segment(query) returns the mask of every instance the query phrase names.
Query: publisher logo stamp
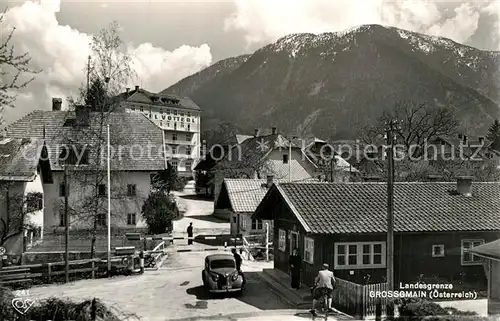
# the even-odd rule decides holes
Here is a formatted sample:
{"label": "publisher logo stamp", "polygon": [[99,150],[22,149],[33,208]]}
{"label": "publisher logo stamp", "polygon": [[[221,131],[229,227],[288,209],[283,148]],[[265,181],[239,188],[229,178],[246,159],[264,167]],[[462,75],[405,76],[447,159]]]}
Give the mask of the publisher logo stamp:
{"label": "publisher logo stamp", "polygon": [[26,297],[28,295],[27,291],[17,291],[14,293],[18,296],[12,300],[12,305],[15,310],[22,315],[25,315],[35,302],[34,300]]}

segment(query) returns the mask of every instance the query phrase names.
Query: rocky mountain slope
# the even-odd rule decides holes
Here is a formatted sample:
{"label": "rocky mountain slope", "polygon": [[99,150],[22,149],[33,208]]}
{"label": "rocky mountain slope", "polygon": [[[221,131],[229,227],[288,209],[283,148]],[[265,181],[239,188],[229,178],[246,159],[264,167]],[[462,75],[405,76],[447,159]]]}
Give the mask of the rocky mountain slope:
{"label": "rocky mountain slope", "polygon": [[231,122],[251,132],[255,127],[278,127],[281,131],[339,139],[349,139],[355,136],[359,127],[371,123],[386,110],[393,107],[398,101],[411,101],[438,106],[454,106],[465,130],[472,134],[483,133],[495,118],[499,117],[500,89],[500,53],[483,51],[456,43],[449,39],[432,37],[391,27],[375,25],[364,25],[344,32],[334,33],[289,35],[256,51],[253,55],[226,59],[164,90],[191,97],[204,110],[203,129],[210,128],[221,122]]}

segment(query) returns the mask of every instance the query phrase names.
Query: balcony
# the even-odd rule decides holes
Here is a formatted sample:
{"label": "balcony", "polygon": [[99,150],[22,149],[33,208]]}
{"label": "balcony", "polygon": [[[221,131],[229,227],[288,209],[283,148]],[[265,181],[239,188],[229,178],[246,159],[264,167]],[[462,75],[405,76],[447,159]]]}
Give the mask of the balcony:
{"label": "balcony", "polygon": [[165,143],[167,144],[176,145],[193,145],[195,144],[191,141],[183,140],[179,140],[165,139]]}

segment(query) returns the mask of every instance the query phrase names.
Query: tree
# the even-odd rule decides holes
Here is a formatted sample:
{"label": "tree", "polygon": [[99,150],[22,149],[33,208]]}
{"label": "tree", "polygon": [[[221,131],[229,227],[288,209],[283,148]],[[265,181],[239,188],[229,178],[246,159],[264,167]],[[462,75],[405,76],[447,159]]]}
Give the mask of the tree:
{"label": "tree", "polygon": [[[69,174],[71,180],[75,180],[84,192],[77,203],[71,204],[70,212],[72,219],[71,225],[78,222],[90,224],[91,244],[91,257],[95,257],[96,247],[96,239],[98,227],[104,223],[107,211],[106,195],[107,181],[106,161],[107,129],[110,116],[120,103],[113,98],[124,91],[124,86],[134,78],[135,74],[131,67],[132,57],[128,54],[119,34],[119,26],[117,22],[113,22],[94,36],[90,45],[91,53],[86,70],[88,77],[88,83],[81,88],[79,99],[70,99],[70,105],[74,110],[82,107],[90,112],[86,123],[70,131],[64,131],[63,143],[73,149],[78,145],[78,153],[87,153],[85,160],[85,166],[77,166],[82,164],[68,163],[68,156],[64,159],[71,170]],[[125,202],[130,198],[130,191],[122,189],[123,184],[113,184],[112,191],[113,199]],[[110,137],[112,146],[126,145],[118,132]],[[123,178],[115,174],[112,179],[113,183]],[[141,202],[140,196],[135,196],[134,200],[139,203]],[[119,130],[127,131],[127,127]]]}
{"label": "tree", "polygon": [[19,235],[27,225],[26,218],[27,214],[37,210],[36,203],[27,198],[24,194],[12,192],[15,183],[11,182],[5,182],[0,184],[0,198],[3,198],[3,202],[5,202],[7,209],[6,215],[0,215],[0,246],[2,246],[11,238]]}
{"label": "tree", "polygon": [[[30,83],[34,80],[36,74],[41,73],[41,70],[35,70],[30,67],[31,62],[31,58],[27,52],[21,54],[17,53],[15,47],[11,44],[15,31],[15,27],[10,31],[6,31],[2,38],[4,40],[0,44],[0,117],[3,112],[3,108],[7,106],[12,108],[16,97],[12,92],[26,87]],[[2,25],[6,11],[0,14],[0,25]],[[25,74],[29,74],[28,79],[22,81],[21,79]],[[0,118],[0,125],[3,120],[3,118]],[[12,76],[8,79],[10,74]]]}
{"label": "tree", "polygon": [[493,124],[489,127],[488,132],[486,138],[492,142],[491,148],[495,150],[500,150],[500,122],[499,120],[495,120]]}
{"label": "tree", "polygon": [[207,148],[217,144],[221,144],[225,142],[229,139],[233,137],[239,132],[242,132],[237,126],[231,123],[228,122],[220,124],[216,127],[212,129],[206,130],[202,133],[202,139],[206,142]]}
{"label": "tree", "polygon": [[174,199],[162,191],[156,191],[151,193],[143,205],[141,213],[147,224],[150,234],[161,234],[166,232],[172,226],[172,222],[176,217],[177,207]]}
{"label": "tree", "polygon": [[167,168],[156,175],[155,176],[152,183],[154,189],[164,192],[168,194],[173,190],[177,189],[177,188],[180,183],[180,179],[178,176],[177,170],[168,162],[167,164]]}
{"label": "tree", "polygon": [[361,128],[361,136],[364,142],[368,144],[372,144],[380,141],[385,135],[387,128],[387,123],[393,120],[397,120],[401,122],[399,128],[396,128],[394,132],[398,144],[402,144],[408,150],[412,150],[416,151],[423,147],[426,142],[431,141],[439,136],[455,135],[458,127],[458,123],[454,109],[447,107],[443,107],[431,106],[423,103],[419,104],[412,102],[398,102],[393,109],[383,114],[374,126],[369,126]]}

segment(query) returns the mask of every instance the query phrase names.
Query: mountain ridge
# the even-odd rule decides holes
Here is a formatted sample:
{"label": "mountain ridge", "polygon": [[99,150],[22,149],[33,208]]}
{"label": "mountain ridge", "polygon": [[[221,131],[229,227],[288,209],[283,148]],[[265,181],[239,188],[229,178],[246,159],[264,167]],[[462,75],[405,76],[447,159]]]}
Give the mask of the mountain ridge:
{"label": "mountain ridge", "polygon": [[190,96],[205,112],[202,126],[207,130],[222,122],[233,122],[249,132],[256,127],[278,127],[283,131],[338,139],[353,138],[356,134],[353,128],[373,123],[376,118],[399,101],[404,100],[423,102],[437,106],[456,106],[463,127],[473,134],[484,132],[491,122],[499,116],[500,88],[499,52],[484,51],[441,37],[433,37],[397,28],[377,25],[361,25],[342,32],[317,34],[307,33],[286,35],[250,54],[222,60],[192,76],[186,78],[163,91]]}

